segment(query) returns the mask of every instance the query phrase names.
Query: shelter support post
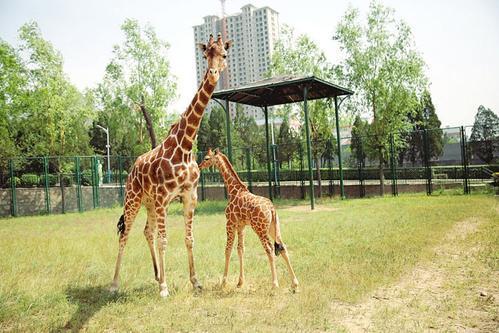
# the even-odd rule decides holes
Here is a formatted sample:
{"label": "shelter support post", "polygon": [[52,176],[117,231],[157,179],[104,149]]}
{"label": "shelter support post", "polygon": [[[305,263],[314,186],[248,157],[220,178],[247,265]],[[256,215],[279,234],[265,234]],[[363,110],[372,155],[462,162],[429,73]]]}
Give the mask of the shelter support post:
{"label": "shelter support post", "polygon": [[267,160],[268,184],[269,198],[273,201],[272,181],[271,182],[272,177],[270,155],[270,136],[269,131],[268,112],[268,108],[266,105],[263,110],[264,111],[265,123],[266,146]]}
{"label": "shelter support post", "polygon": [[227,99],[225,101],[226,103],[225,108],[226,118],[226,122],[227,142],[227,150],[228,158],[231,163],[233,162],[232,157],[232,151],[231,132],[231,121],[229,105],[229,100]]}
{"label": "shelter support post", "polygon": [[304,88],[304,109],[306,136],[307,151],[308,171],[309,180],[310,200],[311,208],[313,211],[315,204],[313,179],[312,162],[311,143],[310,139],[309,116],[307,102],[308,92],[308,88],[306,85]]}
{"label": "shelter support post", "polygon": [[340,193],[341,199],[345,199],[344,184],[343,174],[342,161],[341,140],[339,122],[339,109],[338,100],[337,96],[334,96],[335,112],[336,130],[338,154],[339,177],[340,183]]}

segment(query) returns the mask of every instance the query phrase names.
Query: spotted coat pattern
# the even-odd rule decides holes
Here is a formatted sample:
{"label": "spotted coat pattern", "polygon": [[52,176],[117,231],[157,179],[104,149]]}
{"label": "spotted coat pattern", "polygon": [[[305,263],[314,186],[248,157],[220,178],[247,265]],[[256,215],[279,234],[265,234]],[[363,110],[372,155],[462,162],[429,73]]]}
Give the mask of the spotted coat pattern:
{"label": "spotted coat pattern", "polygon": [[168,296],[168,290],[165,279],[164,257],[167,239],[166,230],[166,219],[168,206],[173,199],[180,197],[183,204],[185,228],[185,243],[188,255],[190,280],[195,288],[202,288],[196,277],[192,251],[193,243],[192,225],[194,210],[197,203],[197,186],[200,172],[192,151],[192,146],[197,134],[204,111],[218,81],[220,73],[226,66],[225,60],[230,41],[223,43],[220,34],[216,42],[212,35],[207,45],[199,44],[208,62],[208,69],[198,90],[187,110],[182,114],[180,120],[172,126],[168,135],[162,143],[150,151],[137,158],[127,178],[124,205],[124,226],[120,233],[119,242],[119,251],[111,290],[117,290],[119,281],[119,273],[124,249],[133,223],[141,206],[145,205],[147,212],[147,220],[144,232],[151,254],[155,279],[159,282],[160,295],[164,297]]}
{"label": "spotted coat pattern", "polygon": [[[226,222],[227,241],[225,251],[225,267],[222,284],[226,285],[230,258],[236,232],[238,236],[238,253],[240,264],[240,271],[238,287],[241,287],[244,283],[244,264],[243,260],[244,248],[244,229],[248,224],[252,228],[259,238],[268,257],[272,276],[272,283],[274,287],[278,287],[278,283],[275,262],[275,255],[282,251],[282,256],[286,263],[292,282],[291,286],[294,291],[298,286],[298,282],[289,259],[289,254],[286,247],[281,238],[279,220],[275,208],[270,200],[264,197],[255,195],[248,190],[246,186],[241,180],[228,159],[225,155],[217,150],[213,152],[209,150],[203,161],[199,166],[202,169],[214,166],[219,170],[223,178],[228,194],[228,204],[225,210]],[[274,241],[274,247],[271,241],[271,237]],[[275,245],[276,251],[273,250]]]}

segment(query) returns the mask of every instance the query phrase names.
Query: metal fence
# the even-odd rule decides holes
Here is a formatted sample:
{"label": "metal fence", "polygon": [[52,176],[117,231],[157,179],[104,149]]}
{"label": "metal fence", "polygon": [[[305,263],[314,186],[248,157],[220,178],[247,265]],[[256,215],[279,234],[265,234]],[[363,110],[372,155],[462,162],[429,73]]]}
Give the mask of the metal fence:
{"label": "metal fence", "polygon": [[[493,172],[499,171],[499,139],[476,141],[470,140],[471,128],[458,127],[415,131],[402,135],[406,145],[397,148],[392,137],[382,160],[370,156],[371,137],[353,137],[341,138],[342,169],[338,162],[337,141],[334,137],[311,142],[313,146],[313,185],[315,195],[331,196],[362,197],[384,194],[397,195],[401,192],[425,192],[429,195],[436,192],[457,191],[467,194],[480,187],[488,186]],[[109,160],[104,156],[59,157],[19,157],[9,159],[0,164],[0,216],[9,216],[60,213],[91,210],[100,207],[110,207],[122,204],[127,174],[134,162],[136,157],[110,156]],[[233,147],[232,152],[232,162],[241,179],[246,182],[250,191],[273,198],[304,198],[309,195],[308,188],[309,177],[305,142],[296,141],[272,145],[269,150],[271,168],[267,167],[267,147]],[[200,200],[226,197],[226,192],[219,172],[215,170],[202,170],[198,190]],[[204,156],[205,152],[201,151],[196,154],[199,162]]]}

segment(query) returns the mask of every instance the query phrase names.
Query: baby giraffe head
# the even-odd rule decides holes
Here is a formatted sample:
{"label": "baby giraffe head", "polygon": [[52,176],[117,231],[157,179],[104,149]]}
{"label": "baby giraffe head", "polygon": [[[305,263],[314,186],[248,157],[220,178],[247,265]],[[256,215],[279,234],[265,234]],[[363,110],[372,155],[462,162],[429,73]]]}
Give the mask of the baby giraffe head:
{"label": "baby giraffe head", "polygon": [[211,34],[209,39],[208,44],[198,44],[199,48],[203,51],[203,55],[206,60],[207,58],[208,66],[208,73],[207,73],[210,84],[216,85],[220,77],[220,73],[227,67],[226,63],[227,51],[230,47],[232,45],[232,41],[223,42],[221,34],[219,33],[215,42],[213,35]]}
{"label": "baby giraffe head", "polygon": [[199,165],[200,170],[201,169],[205,169],[208,168],[212,166],[216,166],[218,157],[221,154],[218,148],[213,151],[210,149],[208,149],[208,151],[203,160]]}

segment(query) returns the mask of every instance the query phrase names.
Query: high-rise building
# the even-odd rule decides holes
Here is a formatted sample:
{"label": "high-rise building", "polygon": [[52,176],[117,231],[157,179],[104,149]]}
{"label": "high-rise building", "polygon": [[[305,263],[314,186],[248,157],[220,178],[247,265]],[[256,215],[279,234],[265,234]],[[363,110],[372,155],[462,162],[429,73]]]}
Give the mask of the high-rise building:
{"label": "high-rise building", "polygon": [[[227,68],[220,79],[216,90],[234,88],[263,79],[265,74],[268,70],[270,63],[272,51],[279,35],[279,13],[269,7],[257,8],[249,3],[241,8],[241,12],[233,15],[229,15],[223,18],[212,15],[204,17],[204,23],[193,27],[195,44],[206,43],[211,33],[216,37],[219,32],[224,36],[224,40],[232,40],[233,44],[227,59]],[[199,85],[206,71],[207,64],[200,52],[196,50],[196,61],[197,81]],[[259,108],[244,106],[243,110],[249,116],[254,117],[257,121],[263,119],[263,113]],[[235,105],[230,104],[231,117],[235,116]],[[209,103],[213,105],[214,101]]]}

